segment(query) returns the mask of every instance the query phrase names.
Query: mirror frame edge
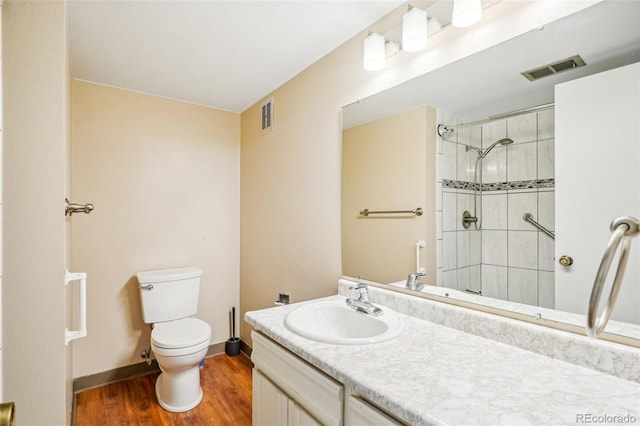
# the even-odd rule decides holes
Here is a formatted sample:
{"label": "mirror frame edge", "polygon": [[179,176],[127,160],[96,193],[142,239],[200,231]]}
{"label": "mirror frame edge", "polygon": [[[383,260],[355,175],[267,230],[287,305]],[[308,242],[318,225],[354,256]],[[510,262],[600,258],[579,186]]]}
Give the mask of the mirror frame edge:
{"label": "mirror frame edge", "polygon": [[[551,319],[538,318],[525,314],[501,309],[493,307],[436,295],[422,292],[417,292],[399,287],[389,288],[388,284],[380,283],[359,278],[341,275],[341,279],[361,283],[378,288],[428,300],[447,304],[502,317],[556,330],[573,333],[587,338],[585,327],[559,322]],[[600,340],[623,345],[631,347],[640,348],[640,339],[636,339],[632,337],[609,333],[605,331],[595,341]]]}

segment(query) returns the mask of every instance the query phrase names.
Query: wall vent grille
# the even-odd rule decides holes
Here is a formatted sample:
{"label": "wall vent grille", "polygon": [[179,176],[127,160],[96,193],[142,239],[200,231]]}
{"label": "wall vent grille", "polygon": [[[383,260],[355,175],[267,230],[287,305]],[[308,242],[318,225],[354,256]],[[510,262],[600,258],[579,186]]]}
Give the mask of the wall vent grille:
{"label": "wall vent grille", "polygon": [[261,134],[265,134],[269,132],[273,129],[274,119],[274,112],[273,97],[266,100],[261,106]]}
{"label": "wall vent grille", "polygon": [[586,65],[583,59],[578,55],[577,55],[558,61],[557,61],[547,65],[520,73],[529,80],[532,81],[551,75],[581,67]]}

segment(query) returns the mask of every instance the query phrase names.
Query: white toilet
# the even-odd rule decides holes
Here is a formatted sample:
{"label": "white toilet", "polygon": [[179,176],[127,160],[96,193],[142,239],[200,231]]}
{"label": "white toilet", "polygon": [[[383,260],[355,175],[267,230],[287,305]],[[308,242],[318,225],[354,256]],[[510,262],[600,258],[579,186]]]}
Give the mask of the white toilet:
{"label": "white toilet", "polygon": [[190,410],[199,404],[203,395],[200,381],[199,364],[207,352],[211,337],[211,327],[204,321],[190,317],[196,314],[198,304],[201,269],[194,267],[141,272],[137,274],[140,289],[143,321],[154,325],[151,335],[151,348],[162,371],[156,382],[156,393],[159,404],[167,411],[180,412]]}

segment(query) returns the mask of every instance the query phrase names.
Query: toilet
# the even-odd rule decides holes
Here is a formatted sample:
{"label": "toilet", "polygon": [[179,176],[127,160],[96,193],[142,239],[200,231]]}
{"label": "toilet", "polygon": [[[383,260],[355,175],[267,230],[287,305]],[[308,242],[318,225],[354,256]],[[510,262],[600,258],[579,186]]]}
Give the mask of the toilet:
{"label": "toilet", "polygon": [[200,384],[200,375],[199,364],[207,353],[211,337],[211,328],[209,324],[192,316],[196,314],[198,304],[200,281],[202,270],[195,267],[141,272],[137,274],[140,292],[143,318],[144,322],[153,325],[151,336],[151,348],[162,372],[156,382],[156,396],[161,407],[168,411],[175,412],[187,411],[195,407],[201,402],[203,394]]}

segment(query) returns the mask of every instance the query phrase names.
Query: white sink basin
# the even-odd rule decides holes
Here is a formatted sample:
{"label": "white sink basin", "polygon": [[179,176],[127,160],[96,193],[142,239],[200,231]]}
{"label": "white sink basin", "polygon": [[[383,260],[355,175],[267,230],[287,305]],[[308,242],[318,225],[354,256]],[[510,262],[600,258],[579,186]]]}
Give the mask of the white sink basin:
{"label": "white sink basin", "polygon": [[305,304],[292,311],[285,317],[284,324],[291,331],[303,337],[316,341],[335,344],[356,345],[375,343],[385,341],[398,336],[402,330],[402,324],[397,314],[388,308],[383,308],[384,315],[376,317],[355,310],[347,306],[344,299],[340,300],[321,301]]}

